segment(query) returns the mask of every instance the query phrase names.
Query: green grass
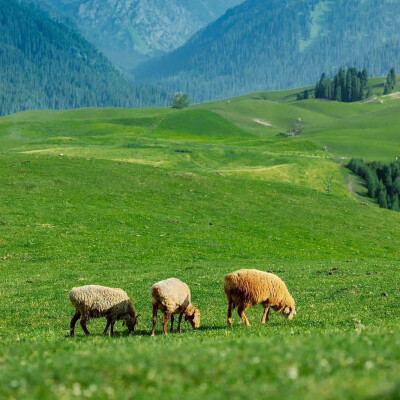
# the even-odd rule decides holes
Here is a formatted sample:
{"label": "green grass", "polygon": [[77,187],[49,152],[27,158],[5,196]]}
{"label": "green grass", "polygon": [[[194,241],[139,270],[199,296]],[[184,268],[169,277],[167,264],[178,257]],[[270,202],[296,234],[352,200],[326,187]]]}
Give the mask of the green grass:
{"label": "green grass", "polygon": [[[274,399],[397,399],[400,385],[399,234],[400,213],[380,209],[366,199],[362,183],[340,168],[322,148],[326,146],[337,157],[361,154],[370,159],[390,159],[395,153],[396,99],[370,104],[342,104],[314,101],[290,102],[291,93],[273,93],[269,100],[257,98],[258,94],[195,106],[182,112],[166,109],[139,110],[91,109],[66,112],[28,112],[0,119],[0,349],[0,399],[70,399],[82,397],[101,399],[143,399],[163,397],[169,399],[269,398]],[[248,311],[251,328],[244,327],[235,313],[233,329],[226,329],[226,301],[223,290],[223,275],[240,268],[271,270],[284,280],[296,301],[298,313],[293,322],[273,313],[267,326],[260,326],[262,309],[256,306]],[[101,337],[106,320],[95,320],[88,326],[93,335],[86,339],[78,325],[75,339],[67,337],[73,310],[67,295],[72,286],[98,284],[126,289],[142,317],[137,333],[129,338],[121,324],[116,326],[117,337]],[[150,338],[151,322],[150,286],[157,281],[174,276],[190,284],[194,304],[202,311],[202,327],[195,332],[186,323],[181,334],[162,335],[158,324],[155,338]],[[297,138],[284,138],[279,133],[297,127],[303,131]],[[351,127],[347,139],[335,140],[331,137],[344,130],[345,120]],[[380,129],[379,121],[386,128],[380,142],[372,132]],[[326,179],[333,178],[332,193],[326,194]],[[364,123],[372,128],[365,137],[360,137]],[[254,118],[271,122],[271,128],[254,122]]]}
{"label": "green grass", "polygon": [[[400,84],[396,85],[394,94],[382,97],[384,78],[371,78],[370,83],[374,96],[362,102],[348,104],[315,99],[296,101],[296,94],[305,89],[274,92],[262,96],[258,93],[222,101],[211,102],[199,106],[219,114],[242,129],[260,137],[274,138],[279,134],[294,130],[300,131],[300,137],[311,140],[321,147],[327,147],[330,154],[336,158],[341,157],[362,157],[369,160],[391,161],[400,154],[398,127],[400,123],[400,102],[399,98]],[[260,120],[271,125],[267,126],[260,124]]]}

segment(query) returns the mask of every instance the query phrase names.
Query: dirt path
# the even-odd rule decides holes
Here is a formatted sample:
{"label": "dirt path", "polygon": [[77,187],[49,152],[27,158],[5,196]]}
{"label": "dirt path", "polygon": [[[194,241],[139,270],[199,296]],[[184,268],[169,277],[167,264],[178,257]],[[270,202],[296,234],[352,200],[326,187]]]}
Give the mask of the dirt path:
{"label": "dirt path", "polygon": [[269,122],[265,120],[257,118],[253,118],[253,121],[261,125],[269,127],[272,127],[272,124]]}

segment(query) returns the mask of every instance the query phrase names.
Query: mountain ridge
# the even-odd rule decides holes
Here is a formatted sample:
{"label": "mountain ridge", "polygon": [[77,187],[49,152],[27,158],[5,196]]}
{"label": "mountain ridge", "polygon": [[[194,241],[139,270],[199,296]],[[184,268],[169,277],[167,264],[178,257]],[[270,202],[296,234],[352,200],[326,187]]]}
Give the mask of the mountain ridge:
{"label": "mountain ridge", "polygon": [[[196,34],[182,47],[162,57],[139,65],[135,70],[135,79],[156,82],[171,91],[186,91],[197,101],[228,97],[259,90],[277,90],[315,84],[322,72],[332,74],[341,67],[352,66],[368,69],[372,75],[386,75],[391,66],[400,67],[399,35],[400,27],[400,0],[335,1],[315,0],[272,0],[267,3],[260,0],[248,0],[242,4],[228,11],[220,18]],[[379,49],[386,46],[387,54]],[[370,55],[379,54],[378,60]]]}
{"label": "mountain ridge", "polygon": [[81,34],[98,48],[118,66],[125,70],[129,70],[136,64],[144,59],[170,51],[185,43],[185,41],[197,31],[216,19],[229,8],[238,4],[244,0],[220,0],[216,2],[209,0],[186,1],[172,0],[165,2],[161,0],[150,0],[145,2],[141,0],[61,0],[57,2],[50,0],[22,0],[27,2],[31,2],[45,10],[54,18],[63,18],[72,23]]}
{"label": "mountain ridge", "polygon": [[164,105],[170,100],[164,91],[150,85],[140,85],[127,81],[112,65],[109,60],[76,32],[62,24],[49,19],[32,8],[11,0],[0,0],[0,66],[0,115],[33,109],[63,109],[99,106],[134,107],[157,105]]}

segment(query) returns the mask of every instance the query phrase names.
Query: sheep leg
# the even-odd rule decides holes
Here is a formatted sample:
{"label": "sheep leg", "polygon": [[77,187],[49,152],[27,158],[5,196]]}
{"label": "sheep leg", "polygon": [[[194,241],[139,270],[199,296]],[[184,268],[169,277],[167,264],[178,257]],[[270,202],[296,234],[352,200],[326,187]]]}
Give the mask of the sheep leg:
{"label": "sheep leg", "polygon": [[249,307],[249,305],[240,305],[238,308],[238,313],[241,318],[243,322],[246,326],[250,326],[250,324],[245,314],[245,312]]}
{"label": "sheep leg", "polygon": [[264,323],[268,322],[269,318],[270,306],[265,306],[264,308],[264,312],[261,320],[261,324],[266,324]]}
{"label": "sheep leg", "polygon": [[157,307],[156,303],[154,306],[153,304],[153,324],[151,336],[154,336],[155,334],[155,328],[157,320],[158,305]]}
{"label": "sheep leg", "polygon": [[229,328],[232,327],[232,316],[233,302],[231,298],[229,298],[228,303],[228,312],[227,321],[227,325]]}
{"label": "sheep leg", "polygon": [[181,330],[181,324],[183,316],[184,313],[182,313],[184,312],[180,313],[178,322],[178,326],[177,330],[180,334]]}
{"label": "sheep leg", "polygon": [[163,332],[166,336],[167,334],[167,323],[171,315],[172,314],[164,314],[162,320],[163,328]]}
{"label": "sheep leg", "polygon": [[107,323],[105,329],[103,333],[103,335],[107,335],[107,332],[110,326],[112,321],[111,320],[110,318],[107,318]]}
{"label": "sheep leg", "polygon": [[80,318],[81,314],[77,309],[75,313],[75,314],[71,320],[70,327],[70,337],[74,337],[74,333],[75,325],[79,318]]}
{"label": "sheep leg", "polygon": [[115,321],[112,321],[111,323],[110,336],[114,336],[114,327]]}
{"label": "sheep leg", "polygon": [[171,325],[170,332],[173,332],[174,319],[174,315],[171,315]]}
{"label": "sheep leg", "polygon": [[85,318],[81,318],[80,323],[81,326],[86,336],[90,336],[90,332],[88,330],[86,326],[87,319]]}

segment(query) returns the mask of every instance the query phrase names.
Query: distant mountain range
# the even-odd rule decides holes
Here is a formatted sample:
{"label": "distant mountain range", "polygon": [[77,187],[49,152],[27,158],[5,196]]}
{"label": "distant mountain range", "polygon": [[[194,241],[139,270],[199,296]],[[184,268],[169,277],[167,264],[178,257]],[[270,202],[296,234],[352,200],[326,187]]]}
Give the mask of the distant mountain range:
{"label": "distant mountain range", "polygon": [[240,4],[244,0],[99,0],[21,0],[26,2],[33,3],[45,10],[52,16],[68,24],[73,24],[82,35],[99,49],[117,65],[123,69],[128,70],[141,61],[172,50],[184,44],[194,33],[219,17],[229,8]]}
{"label": "distant mountain range", "polygon": [[[166,105],[171,103],[171,94],[178,91],[187,91],[196,102],[238,95],[249,92],[298,87],[316,83],[323,71],[332,76],[340,67],[354,66],[368,69],[370,75],[386,75],[392,66],[400,71],[400,0],[245,0],[195,0],[0,0],[0,115],[36,108],[61,109],[89,106],[114,106],[133,107]],[[125,76],[137,62],[146,58],[150,59],[135,66],[130,75],[137,83],[132,83],[118,71],[117,66],[126,71]],[[90,39],[90,43],[74,30],[73,25]],[[97,48],[103,49],[112,59],[113,65]],[[201,29],[185,42],[197,28]],[[49,14],[57,19],[50,19]]]}
{"label": "distant mountain range", "polygon": [[29,7],[22,5],[14,0],[0,0],[0,115],[31,109],[63,109],[100,106],[131,107],[163,105],[170,103],[171,99],[165,92],[150,85],[140,85],[127,81],[105,57],[81,36],[64,25],[53,21]]}
{"label": "distant mountain range", "polygon": [[400,70],[400,0],[249,0],[230,10],[216,21],[200,31],[181,47],[160,58],[139,65],[135,71],[135,80],[158,83],[170,91],[187,91],[195,100],[200,101],[230,96],[257,90],[270,90],[301,86],[315,83],[324,71],[331,75],[341,67],[354,65],[359,68],[367,68],[370,73],[376,75],[386,75],[393,65]]}

